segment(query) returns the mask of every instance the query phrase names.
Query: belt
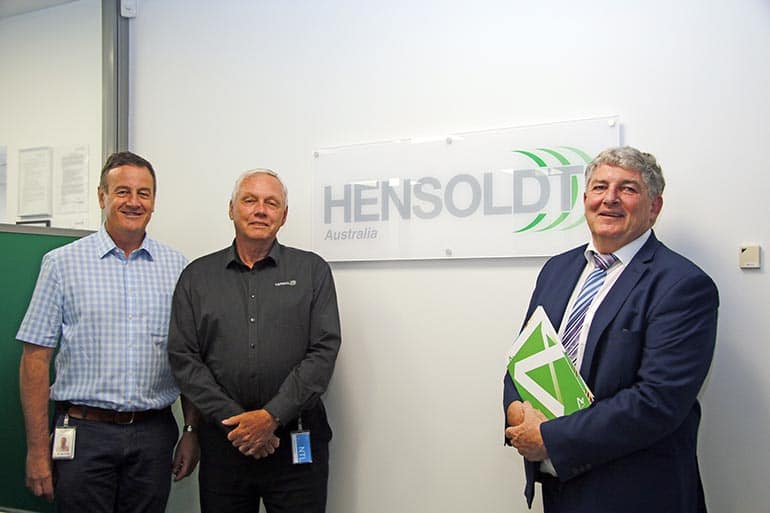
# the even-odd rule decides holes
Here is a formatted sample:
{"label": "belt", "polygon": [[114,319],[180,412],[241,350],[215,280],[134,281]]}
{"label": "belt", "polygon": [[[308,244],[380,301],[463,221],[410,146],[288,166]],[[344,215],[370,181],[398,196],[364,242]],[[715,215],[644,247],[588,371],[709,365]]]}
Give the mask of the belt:
{"label": "belt", "polygon": [[170,411],[170,406],[160,410],[128,411],[121,411],[111,410],[83,405],[78,405],[65,402],[56,402],[56,412],[68,414],[71,418],[126,425],[149,419],[162,413]]}

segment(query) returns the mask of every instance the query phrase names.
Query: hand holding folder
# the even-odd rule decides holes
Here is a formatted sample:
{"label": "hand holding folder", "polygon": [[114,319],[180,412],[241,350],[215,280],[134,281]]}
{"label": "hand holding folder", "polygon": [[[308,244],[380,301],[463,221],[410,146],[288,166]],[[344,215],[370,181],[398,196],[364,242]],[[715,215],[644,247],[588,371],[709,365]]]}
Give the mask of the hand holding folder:
{"label": "hand holding folder", "polygon": [[508,354],[508,372],[522,400],[529,402],[549,419],[563,416],[588,407],[593,400],[593,396],[582,378],[565,352],[559,336],[542,306],[538,306],[513,344]]}

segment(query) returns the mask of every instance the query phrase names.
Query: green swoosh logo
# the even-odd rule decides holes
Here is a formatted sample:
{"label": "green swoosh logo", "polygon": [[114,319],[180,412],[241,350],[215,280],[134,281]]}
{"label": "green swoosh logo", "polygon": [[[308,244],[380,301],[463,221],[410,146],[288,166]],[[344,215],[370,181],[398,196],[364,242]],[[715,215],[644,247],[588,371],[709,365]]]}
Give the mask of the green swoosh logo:
{"label": "green swoosh logo", "polygon": [[[554,229],[559,226],[567,220],[574,209],[578,201],[579,187],[579,180],[577,176],[572,176],[570,183],[570,209],[566,211],[561,212],[559,216],[549,224],[536,230],[538,232],[542,232]],[[572,165],[571,161],[563,152],[548,148],[539,147],[535,150],[549,155],[557,160],[560,164],[565,166]],[[527,157],[533,161],[538,167],[545,168],[549,166],[544,159],[532,151],[522,150],[513,150],[514,153],[518,153]],[[514,231],[514,233],[520,233],[535,229],[546,217],[547,213],[540,213],[525,226]],[[586,152],[579,148],[571,146],[561,146],[560,149],[564,149],[574,153],[582,160],[586,163],[590,162],[591,158]],[[580,216],[579,220],[559,229],[562,231],[568,230],[576,227],[585,222],[584,216]]]}

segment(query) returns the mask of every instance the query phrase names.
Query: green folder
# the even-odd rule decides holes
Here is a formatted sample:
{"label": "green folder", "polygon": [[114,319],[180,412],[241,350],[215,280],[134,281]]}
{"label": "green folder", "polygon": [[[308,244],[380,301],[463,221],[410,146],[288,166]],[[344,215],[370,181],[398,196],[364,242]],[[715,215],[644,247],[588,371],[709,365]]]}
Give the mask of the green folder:
{"label": "green folder", "polygon": [[509,361],[507,369],[522,399],[529,402],[549,419],[563,416],[588,407],[593,400],[593,396],[569,357],[565,352],[559,336],[542,306],[538,306],[513,344],[508,354]]}

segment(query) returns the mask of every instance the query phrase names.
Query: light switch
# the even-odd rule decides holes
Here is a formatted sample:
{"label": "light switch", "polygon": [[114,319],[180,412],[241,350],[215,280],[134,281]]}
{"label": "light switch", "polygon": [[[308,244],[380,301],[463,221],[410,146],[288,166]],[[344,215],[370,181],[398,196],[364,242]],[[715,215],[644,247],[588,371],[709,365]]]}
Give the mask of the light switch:
{"label": "light switch", "polygon": [[743,269],[756,269],[760,268],[760,246],[756,245],[745,245],[740,247],[739,254],[739,267]]}

